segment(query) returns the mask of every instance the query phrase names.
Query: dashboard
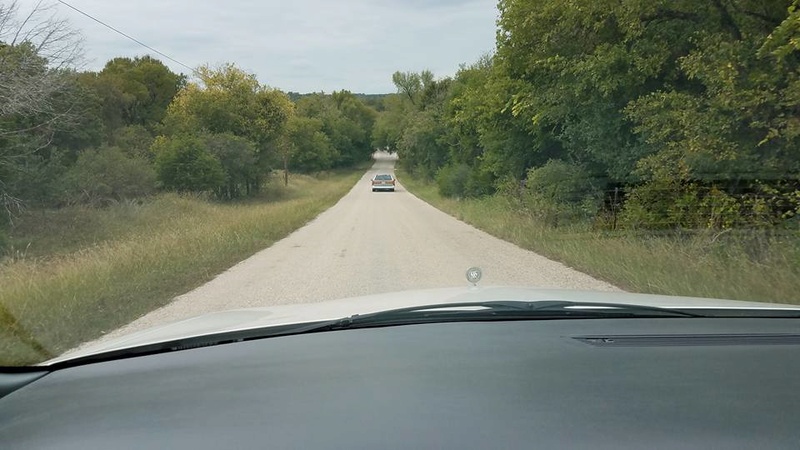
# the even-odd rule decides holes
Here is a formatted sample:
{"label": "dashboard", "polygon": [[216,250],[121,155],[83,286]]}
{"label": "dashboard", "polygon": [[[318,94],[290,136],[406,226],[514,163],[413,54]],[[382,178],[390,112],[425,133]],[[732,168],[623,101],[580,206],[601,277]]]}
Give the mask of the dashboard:
{"label": "dashboard", "polygon": [[124,359],[55,370],[0,399],[0,448],[75,449],[98,448],[539,448],[719,448],[800,448],[800,321],[795,319],[701,318],[640,319],[541,320],[421,324],[286,336]]}

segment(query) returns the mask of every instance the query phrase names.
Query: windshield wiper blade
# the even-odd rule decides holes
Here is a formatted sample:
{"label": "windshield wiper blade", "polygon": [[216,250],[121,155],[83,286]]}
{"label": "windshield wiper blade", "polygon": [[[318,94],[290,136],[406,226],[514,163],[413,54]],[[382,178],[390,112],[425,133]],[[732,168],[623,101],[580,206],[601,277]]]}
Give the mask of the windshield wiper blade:
{"label": "windshield wiper blade", "polygon": [[347,317],[339,319],[281,325],[259,328],[229,331],[177,339],[98,353],[74,358],[42,367],[53,370],[92,363],[131,358],[253,340],[320,332],[373,327],[431,323],[478,321],[553,319],[616,318],[707,317],[702,315],[662,308],[608,303],[586,303],[566,301],[489,301],[478,302],[439,304],[397,309]]}
{"label": "windshield wiper blade", "polygon": [[[602,312],[614,314],[626,314],[634,316],[663,317],[708,317],[706,315],[676,309],[632,304],[612,303],[581,302],[577,301],[537,301],[535,302],[510,302],[513,303],[523,303],[533,310],[540,311],[565,311]],[[505,305],[508,302],[497,302]]]}
{"label": "windshield wiper blade", "polygon": [[112,350],[76,357],[47,365],[32,366],[36,369],[55,370],[88,364],[173,352],[261,339],[302,334],[333,329],[342,319],[320,321],[288,324],[219,332],[203,335],[180,338]]}
{"label": "windshield wiper blade", "polygon": [[325,324],[320,331],[414,323],[425,323],[457,321],[525,320],[544,319],[627,318],[686,318],[709,317],[701,314],[665,308],[638,305],[566,301],[489,301],[485,302],[454,303],[430,305],[398,309],[348,317],[332,323]]}

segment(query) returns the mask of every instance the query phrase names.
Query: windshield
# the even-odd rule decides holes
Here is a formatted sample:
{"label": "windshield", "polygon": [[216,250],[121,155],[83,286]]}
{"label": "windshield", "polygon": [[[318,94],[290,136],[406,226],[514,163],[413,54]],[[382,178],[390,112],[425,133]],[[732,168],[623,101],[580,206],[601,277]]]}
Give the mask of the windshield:
{"label": "windshield", "polygon": [[[800,77],[800,10],[794,1],[669,1],[569,2],[561,0],[341,1],[192,2],[117,2],[0,0],[0,365],[29,365],[143,330],[205,314],[239,309],[313,303],[366,295],[444,287],[470,287],[463,274],[471,266],[484,270],[480,284],[611,293],[628,292],[690,297],[677,303],[687,306],[701,298],[800,304]],[[232,330],[248,316],[232,312],[219,320]],[[447,300],[428,293],[431,305]],[[394,182],[372,187],[371,179]]]}

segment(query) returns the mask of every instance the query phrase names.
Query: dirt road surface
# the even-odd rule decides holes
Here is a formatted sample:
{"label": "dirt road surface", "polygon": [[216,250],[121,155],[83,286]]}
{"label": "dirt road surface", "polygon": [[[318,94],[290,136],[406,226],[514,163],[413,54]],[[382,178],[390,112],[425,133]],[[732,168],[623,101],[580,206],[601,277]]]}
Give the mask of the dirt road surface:
{"label": "dirt road surface", "polygon": [[230,309],[313,302],[393,291],[466,285],[465,274],[467,267],[478,266],[484,270],[482,285],[515,285],[588,290],[618,290],[613,286],[480,231],[438,210],[410,194],[399,184],[395,192],[371,192],[369,179],[376,173],[393,173],[395,160],[391,155],[378,153],[375,164],[337,204],[291,235],[224,272],[211,281],[105,337],[109,338],[205,313]]}

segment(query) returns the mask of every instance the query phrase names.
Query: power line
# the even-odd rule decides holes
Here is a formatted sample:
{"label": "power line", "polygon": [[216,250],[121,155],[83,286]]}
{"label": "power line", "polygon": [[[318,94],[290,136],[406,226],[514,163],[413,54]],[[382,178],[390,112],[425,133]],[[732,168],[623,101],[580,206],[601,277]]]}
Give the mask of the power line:
{"label": "power line", "polygon": [[62,0],[56,0],[60,3],[86,17],[111,30],[140,45],[175,63],[188,69],[193,73],[196,73],[196,69],[189,66],[150,46],[110,25],[73,6]]}

